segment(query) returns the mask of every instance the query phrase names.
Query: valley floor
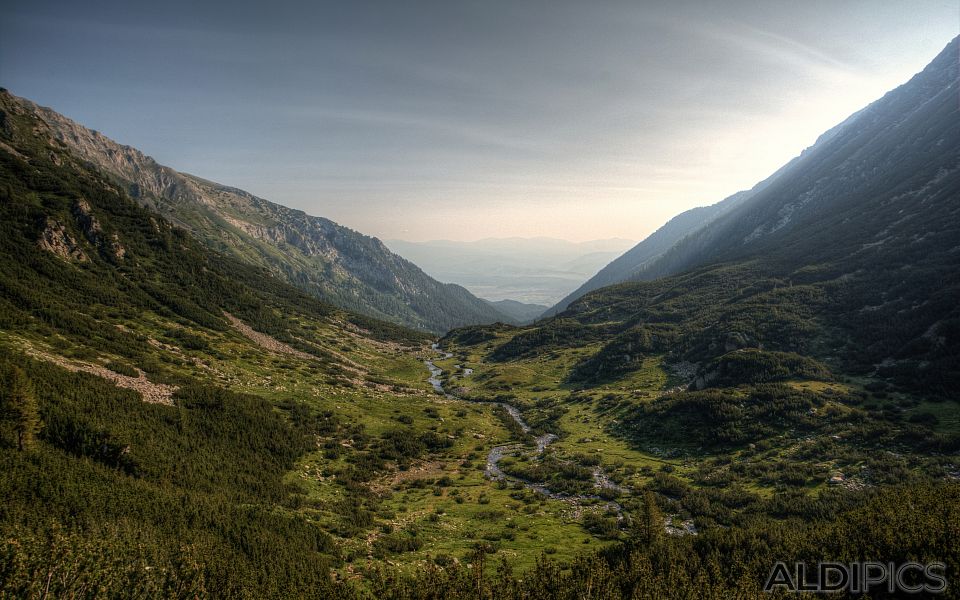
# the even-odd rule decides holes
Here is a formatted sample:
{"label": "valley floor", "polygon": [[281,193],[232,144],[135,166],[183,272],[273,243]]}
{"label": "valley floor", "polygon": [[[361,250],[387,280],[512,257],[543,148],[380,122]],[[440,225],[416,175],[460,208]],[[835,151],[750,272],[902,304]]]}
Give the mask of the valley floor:
{"label": "valley floor", "polygon": [[[309,432],[310,443],[280,475],[284,498],[263,501],[259,508],[329,534],[332,545],[324,550],[337,579],[365,584],[386,566],[415,577],[430,569],[472,565],[485,554],[484,571],[494,575],[502,558],[519,574],[535,568],[544,555],[563,564],[636,536],[645,519],[664,535],[678,538],[742,525],[763,517],[778,522],[823,497],[840,506],[877,485],[958,477],[956,456],[919,454],[892,442],[880,452],[856,442],[850,424],[828,418],[850,408],[841,401],[829,401],[814,412],[823,415],[823,427],[807,433],[790,430],[761,442],[719,450],[686,430],[643,433],[635,417],[686,386],[690,374],[659,356],[646,357],[639,369],[614,382],[587,386],[567,381],[573,364],[597,351],[590,345],[506,361],[490,360],[490,353],[504,338],[473,346],[446,339],[443,347],[377,340],[334,319],[300,323],[310,334],[292,346],[229,315],[230,329],[184,331],[160,316],[139,315],[137,319],[114,319],[116,328],[142,341],[146,354],[137,361],[84,347],[59,336],[47,338],[30,333],[0,333],[0,344],[8,355],[19,355],[133,392],[125,402],[155,402],[165,420],[185,410],[180,383],[192,379],[265,400],[299,431]],[[837,398],[863,389],[865,382],[847,379],[830,382],[801,380],[787,382],[787,388]],[[957,402],[917,403],[910,414],[940,413],[939,430],[956,432]],[[129,420],[112,425],[106,416],[105,427],[117,439],[138,439]],[[151,448],[129,443],[128,456],[147,462]],[[870,401],[894,403],[905,399],[887,396]]]}

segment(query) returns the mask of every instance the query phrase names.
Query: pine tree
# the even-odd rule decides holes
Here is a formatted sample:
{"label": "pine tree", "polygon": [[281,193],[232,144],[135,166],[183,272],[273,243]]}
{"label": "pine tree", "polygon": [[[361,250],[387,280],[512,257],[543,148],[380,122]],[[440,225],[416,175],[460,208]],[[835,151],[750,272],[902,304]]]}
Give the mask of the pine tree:
{"label": "pine tree", "polygon": [[646,491],[643,496],[643,503],[638,513],[633,520],[631,536],[633,542],[643,546],[648,546],[652,544],[660,537],[663,531],[665,521],[663,515],[658,506],[654,495],[651,491]]}
{"label": "pine tree", "polygon": [[17,441],[17,446],[20,451],[28,450],[34,445],[36,435],[42,427],[35,390],[32,383],[20,367],[13,367],[8,373],[8,379],[4,388],[2,414],[8,429],[14,433]]}

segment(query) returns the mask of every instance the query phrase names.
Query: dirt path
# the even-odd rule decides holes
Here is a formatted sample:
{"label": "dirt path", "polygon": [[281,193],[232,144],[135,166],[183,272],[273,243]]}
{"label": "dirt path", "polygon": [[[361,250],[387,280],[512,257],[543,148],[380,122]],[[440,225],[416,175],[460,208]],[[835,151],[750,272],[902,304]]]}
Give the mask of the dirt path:
{"label": "dirt path", "polygon": [[255,330],[236,317],[224,310],[224,315],[236,330],[262,348],[275,353],[292,355],[304,359],[314,359],[315,357],[305,352],[296,349],[268,335]]}
{"label": "dirt path", "polygon": [[[267,334],[255,330],[233,315],[225,311],[224,315],[236,330],[260,347],[271,352],[282,354],[286,354],[307,360],[319,360],[318,356],[296,349],[287,344],[280,341]],[[321,351],[325,353],[337,361],[338,366],[343,370],[352,373],[356,376],[362,378],[367,376],[369,372],[365,367],[339,352],[328,347],[320,347]],[[301,338],[296,338],[308,344],[312,342]],[[359,385],[363,382],[355,379],[354,383]]]}

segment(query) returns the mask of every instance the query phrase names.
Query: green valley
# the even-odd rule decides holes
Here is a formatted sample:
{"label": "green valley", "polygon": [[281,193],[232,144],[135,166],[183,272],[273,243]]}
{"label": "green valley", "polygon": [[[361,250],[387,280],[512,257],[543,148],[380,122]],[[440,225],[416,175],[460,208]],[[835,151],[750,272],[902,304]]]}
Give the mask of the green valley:
{"label": "green valley", "polygon": [[[137,206],[97,172],[85,169],[45,134],[44,126],[5,96],[3,110],[6,151],[3,155],[3,330],[0,334],[4,380],[15,371],[27,379],[42,422],[27,452],[4,451],[4,513],[6,590],[17,595],[38,593],[48,572],[57,595],[129,587],[147,595],[255,589],[268,596],[328,589],[330,568],[342,579],[367,578],[386,562],[412,574],[426,565],[455,565],[470,560],[478,547],[511,559],[518,568],[529,568],[544,551],[563,561],[608,542],[584,529],[580,512],[566,502],[545,499],[519,485],[499,484],[485,477],[486,456],[491,446],[515,440],[495,406],[438,396],[427,382],[425,360],[435,356],[425,335],[332,307],[228,257],[205,252],[190,236]],[[131,564],[121,564],[134,540],[150,540],[149,547]],[[300,579],[281,575],[295,563],[303,571]]]}
{"label": "green valley", "polygon": [[[539,320],[523,326],[498,323],[498,309],[457,286],[437,282],[368,237],[227,187],[175,172],[29,101],[0,90],[0,498],[0,598],[203,598],[496,599],[783,598],[794,592],[764,589],[775,563],[926,564],[949,583],[942,597],[957,597],[960,550],[960,137],[957,38],[918,76],[844,122],[764,183],[721,204],[683,215],[630,251]],[[842,591],[840,597],[902,598],[890,588]],[[511,308],[527,320],[538,307],[514,302]]]}

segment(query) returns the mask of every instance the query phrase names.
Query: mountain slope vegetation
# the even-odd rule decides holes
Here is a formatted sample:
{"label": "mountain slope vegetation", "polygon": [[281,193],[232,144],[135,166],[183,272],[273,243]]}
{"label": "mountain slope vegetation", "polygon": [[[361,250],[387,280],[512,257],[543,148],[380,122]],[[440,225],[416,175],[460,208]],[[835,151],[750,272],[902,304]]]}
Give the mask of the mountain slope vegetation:
{"label": "mountain slope vegetation", "polygon": [[[473,374],[459,392],[467,398],[493,398],[517,407],[534,430],[556,436],[549,455],[505,464],[505,468],[546,486],[555,486],[597,466],[618,490],[649,490],[673,524],[670,535],[696,535],[704,544],[719,529],[745,533],[750,521],[769,533],[772,523],[799,517],[795,510],[809,502],[857,502],[889,493],[892,487],[956,486],[954,465],[960,454],[960,408],[955,391],[960,383],[960,170],[960,117],[956,100],[958,39],[953,41],[921,74],[822,137],[821,142],[728,211],[687,236],[629,281],[588,292],[556,315],[524,327],[476,326],[451,331],[440,345]],[[863,546],[847,556],[870,555]]]}
{"label": "mountain slope vegetation", "polygon": [[[289,403],[281,410],[263,397],[223,388],[255,389],[258,376],[282,387],[281,372],[338,386],[396,385],[382,372],[405,362],[383,348],[422,345],[425,335],[327,305],[264,272],[205,249],[181,229],[140,207],[98,172],[83,167],[39,121],[6,93],[0,95],[0,379],[3,384],[2,488],[5,501],[0,521],[5,542],[3,576],[6,592],[18,596],[43,595],[44,581],[60,594],[100,595],[121,591],[148,596],[191,596],[217,590],[237,596],[254,587],[278,597],[277,585],[304,593],[326,588],[336,549],[329,534],[290,513],[291,487],[283,480],[298,458],[314,448],[315,413]],[[23,451],[10,450],[9,382],[23,377],[32,382],[27,393],[42,422]],[[247,337],[253,327],[260,332],[260,344]],[[260,348],[264,339],[272,340],[272,352]]]}
{"label": "mountain slope vegetation", "polygon": [[88,129],[49,109],[12,95],[7,99],[46,123],[56,139],[60,140],[77,156],[107,173],[139,203],[187,230],[209,248],[267,270],[307,292],[339,307],[428,332],[442,333],[454,326],[510,319],[457,285],[437,282],[412,263],[389,251],[379,240],[348,229],[322,217],[315,217],[254,196],[244,191],[179,172],[159,164],[133,147],[121,145],[93,130]]}
{"label": "mountain slope vegetation", "polygon": [[389,577],[407,577],[428,567],[471,565],[476,550],[508,554],[517,568],[530,569],[545,547],[559,560],[572,560],[587,543],[598,549],[614,542],[586,528],[564,500],[546,498],[487,479],[482,455],[515,439],[505,414],[495,404],[473,404],[434,392],[423,359],[434,356],[425,334],[328,305],[263,270],[207,248],[186,231],[134,202],[117,182],[76,158],[37,117],[7,95],[0,95],[0,442],[0,595],[19,597],[373,597],[386,565],[393,564]]}

